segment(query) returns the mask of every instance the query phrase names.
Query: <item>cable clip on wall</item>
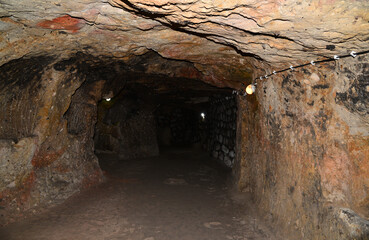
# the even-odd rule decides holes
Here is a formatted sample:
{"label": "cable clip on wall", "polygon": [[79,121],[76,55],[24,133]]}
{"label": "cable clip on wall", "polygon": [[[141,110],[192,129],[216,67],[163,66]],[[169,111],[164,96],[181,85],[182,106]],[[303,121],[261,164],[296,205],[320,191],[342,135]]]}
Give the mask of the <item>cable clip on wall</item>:
{"label": "cable clip on wall", "polygon": [[263,79],[267,79],[272,76],[283,72],[290,71],[295,71],[295,69],[301,68],[310,65],[315,66],[320,63],[333,61],[337,61],[337,60],[349,57],[356,58],[357,56],[369,53],[369,50],[361,52],[359,52],[351,51],[350,54],[339,56],[334,54],[333,58],[324,59],[324,60],[315,61],[313,60],[308,63],[303,64],[296,66],[292,66],[292,65],[288,68],[277,71],[273,70],[274,71],[270,74],[265,75],[254,79],[252,84],[250,84],[245,88],[245,92],[241,91],[233,90],[232,93],[233,94],[245,96],[248,94],[250,95],[254,93],[256,90],[257,82],[256,82],[258,79],[263,80]]}

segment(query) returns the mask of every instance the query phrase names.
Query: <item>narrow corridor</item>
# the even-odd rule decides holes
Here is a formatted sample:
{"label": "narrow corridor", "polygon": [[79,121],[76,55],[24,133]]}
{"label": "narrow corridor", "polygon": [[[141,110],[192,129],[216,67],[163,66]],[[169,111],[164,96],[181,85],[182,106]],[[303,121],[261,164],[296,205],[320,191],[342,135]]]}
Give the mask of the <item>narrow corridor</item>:
{"label": "narrow corridor", "polygon": [[20,222],[11,224],[0,229],[0,239],[5,240],[95,240],[201,240],[232,239],[236,240],[257,239],[277,239],[266,226],[254,217],[252,205],[240,205],[239,202],[247,203],[247,197],[240,194],[231,194],[227,182],[228,172],[215,164],[206,153],[191,150],[178,149],[167,150],[159,157],[130,160],[120,160],[114,155],[100,154],[100,164],[105,173],[106,181],[97,187],[76,195],[60,205],[44,212],[36,217],[30,217]]}

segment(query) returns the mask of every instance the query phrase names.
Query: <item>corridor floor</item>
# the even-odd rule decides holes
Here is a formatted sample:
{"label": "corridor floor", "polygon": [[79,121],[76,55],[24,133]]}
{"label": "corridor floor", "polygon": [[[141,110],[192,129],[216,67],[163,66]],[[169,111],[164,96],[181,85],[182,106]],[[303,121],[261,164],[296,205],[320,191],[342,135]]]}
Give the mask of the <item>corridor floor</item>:
{"label": "corridor floor", "polygon": [[164,152],[160,157],[130,160],[118,160],[117,156],[105,154],[99,156],[101,166],[106,172],[106,182],[94,188],[76,195],[69,199],[64,203],[41,214],[9,225],[0,229],[0,240],[132,240],[220,240],[277,239],[275,235],[252,214],[252,207],[239,204],[248,200],[241,194],[231,194],[226,185],[227,173],[215,164],[209,164],[210,160],[206,153],[196,152],[178,149]]}

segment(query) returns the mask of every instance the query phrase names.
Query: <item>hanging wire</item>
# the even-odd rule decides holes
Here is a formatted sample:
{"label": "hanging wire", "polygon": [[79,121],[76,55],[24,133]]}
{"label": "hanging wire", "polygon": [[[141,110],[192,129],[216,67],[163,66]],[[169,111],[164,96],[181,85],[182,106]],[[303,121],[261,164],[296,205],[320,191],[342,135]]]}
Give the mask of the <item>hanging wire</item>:
{"label": "hanging wire", "polygon": [[[310,65],[315,66],[316,64],[334,61],[341,59],[350,57],[355,58],[360,55],[368,54],[369,50],[366,51],[358,52],[352,51],[348,54],[340,56],[336,55],[335,55],[331,58],[327,58],[327,59],[315,61],[313,60],[307,63],[295,66],[292,66],[292,65],[288,68],[277,71],[273,70],[274,71],[270,74],[265,75],[254,79],[251,85],[255,87],[253,87],[254,90],[257,83],[256,81],[260,79],[260,80],[267,79],[272,76],[283,72],[290,71],[295,71],[296,69],[304,67]],[[233,94],[241,95],[246,96],[246,91],[245,93],[235,90],[234,89]]]}

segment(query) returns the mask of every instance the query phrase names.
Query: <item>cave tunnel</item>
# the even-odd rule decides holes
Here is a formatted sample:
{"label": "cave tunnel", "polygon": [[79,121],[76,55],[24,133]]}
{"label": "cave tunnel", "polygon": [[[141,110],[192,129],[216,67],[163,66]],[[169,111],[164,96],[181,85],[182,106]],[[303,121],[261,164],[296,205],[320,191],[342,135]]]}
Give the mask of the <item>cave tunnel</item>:
{"label": "cave tunnel", "polygon": [[0,3],[0,240],[125,239],[139,240],[250,239],[315,239],[320,240],[369,239],[369,31],[368,18],[369,6],[366,1],[245,1],[162,1],[120,0],[98,1],[19,1],[7,0]]}

